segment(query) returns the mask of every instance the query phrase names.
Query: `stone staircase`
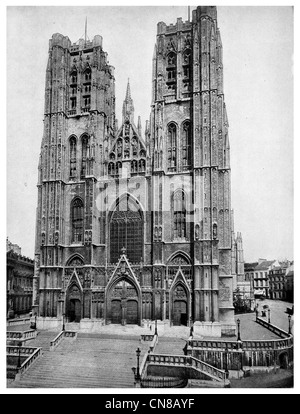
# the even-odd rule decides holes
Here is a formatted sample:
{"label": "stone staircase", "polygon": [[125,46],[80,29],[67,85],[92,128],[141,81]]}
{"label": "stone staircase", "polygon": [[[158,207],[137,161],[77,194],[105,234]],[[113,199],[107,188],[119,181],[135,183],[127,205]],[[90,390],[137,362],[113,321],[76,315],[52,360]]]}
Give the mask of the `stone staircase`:
{"label": "stone staircase", "polygon": [[49,331],[39,331],[35,339],[33,340],[28,341],[28,346],[42,348],[43,353],[48,352],[49,352],[50,346],[50,341],[54,339],[57,335],[58,334],[57,332]]}
{"label": "stone staircase", "polygon": [[158,343],[155,348],[154,353],[156,354],[177,355],[184,355],[183,349],[186,343],[185,339],[174,337],[160,337],[159,335],[158,339]]}
{"label": "stone staircase", "polygon": [[49,332],[42,332],[37,337],[34,345],[32,340],[32,346],[41,346],[44,352],[42,357],[36,361],[28,371],[24,373],[19,381],[14,381],[7,386],[11,388],[134,388],[134,376],[132,371],[132,367],[136,367],[136,350],[139,346],[142,352],[140,359],[149,348],[149,343],[140,343],[139,337],[115,335],[91,334],[78,333],[77,339],[64,338],[54,351],[50,352],[49,349],[50,340],[57,335]]}

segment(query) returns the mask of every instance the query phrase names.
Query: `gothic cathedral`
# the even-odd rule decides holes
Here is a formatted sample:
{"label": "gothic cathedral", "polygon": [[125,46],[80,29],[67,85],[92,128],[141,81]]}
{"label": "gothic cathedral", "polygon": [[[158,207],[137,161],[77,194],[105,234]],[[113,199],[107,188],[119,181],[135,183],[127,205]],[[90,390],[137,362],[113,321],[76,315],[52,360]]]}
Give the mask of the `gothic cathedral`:
{"label": "gothic cathedral", "polygon": [[75,44],[61,34],[54,34],[50,42],[46,77],[44,127],[39,164],[33,311],[37,316],[38,329],[60,327],[63,319],[79,324],[80,328],[100,331],[104,324],[143,324],[156,320],[160,328],[180,325],[193,326],[194,332],[205,336],[235,335],[233,299],[234,279],[230,177],[230,154],[227,117],[223,91],[222,44],[218,27],[216,7],[208,6],[194,9],[191,21],[183,22],[180,17],[175,24],[158,23],[153,59],[152,98],[150,117],[143,137],[140,117],[135,124],[134,106],[128,81],[122,113],[122,123],[119,127],[115,116],[115,89],[114,68],[108,64],[107,54],[102,47],[102,38],[98,34],[91,42],[81,39]]}

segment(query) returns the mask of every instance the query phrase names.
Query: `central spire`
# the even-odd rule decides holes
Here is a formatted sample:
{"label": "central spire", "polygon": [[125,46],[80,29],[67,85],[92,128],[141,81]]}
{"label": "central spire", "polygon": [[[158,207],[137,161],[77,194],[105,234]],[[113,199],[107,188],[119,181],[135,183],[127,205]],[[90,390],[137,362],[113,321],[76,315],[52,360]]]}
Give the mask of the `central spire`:
{"label": "central spire", "polygon": [[131,97],[130,83],[128,77],[128,81],[127,86],[125,99],[123,103],[123,123],[127,120],[128,120],[132,123],[134,123],[134,108],[133,101]]}

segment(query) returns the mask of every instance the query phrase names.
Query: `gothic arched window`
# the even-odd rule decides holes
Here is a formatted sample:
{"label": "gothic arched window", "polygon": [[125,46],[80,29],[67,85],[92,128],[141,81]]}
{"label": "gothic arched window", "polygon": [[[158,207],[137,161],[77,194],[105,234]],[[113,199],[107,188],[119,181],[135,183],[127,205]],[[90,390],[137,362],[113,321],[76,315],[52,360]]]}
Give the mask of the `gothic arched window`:
{"label": "gothic arched window", "polygon": [[186,236],[186,205],[185,194],[182,190],[178,190],[174,193],[173,202],[173,222],[174,238],[185,238]]}
{"label": "gothic arched window", "polygon": [[168,170],[170,171],[174,171],[176,170],[177,160],[177,129],[175,124],[173,123],[172,123],[168,125],[168,132],[167,130],[168,136]]}
{"label": "gothic arched window", "polygon": [[128,196],[123,198],[117,205],[111,216],[110,223],[110,263],[116,263],[119,259],[123,248],[127,249],[125,253],[131,263],[139,263],[143,256],[143,228],[144,224],[143,215],[137,202]]}
{"label": "gothic arched window", "polygon": [[172,92],[173,91],[175,91],[176,79],[177,68],[176,67],[176,55],[174,52],[170,52],[167,57],[167,65],[166,69],[167,73],[167,82],[168,90]]}
{"label": "gothic arched window", "polygon": [[87,155],[88,149],[88,136],[84,135],[82,138],[82,148],[81,167],[81,178],[84,178],[86,175],[87,159],[88,153]]}
{"label": "gothic arched window", "polygon": [[79,198],[77,197],[72,201],[71,206],[71,211],[72,233],[72,243],[82,243],[83,241],[83,228],[84,214],[84,210],[83,201]]}
{"label": "gothic arched window", "polygon": [[183,53],[183,72],[184,80],[189,80],[191,72],[191,51],[192,50],[188,49]]}
{"label": "gothic arched window", "polygon": [[77,100],[77,96],[76,98],[77,92],[77,70],[75,69],[71,72],[70,79],[70,110],[76,110]]}
{"label": "gothic arched window", "polygon": [[191,166],[191,125],[189,121],[185,121],[183,124],[182,131],[182,165],[184,169],[186,169]]}
{"label": "gothic arched window", "polygon": [[75,177],[76,175],[76,150],[77,152],[76,143],[76,139],[74,136],[70,138],[70,179]]}

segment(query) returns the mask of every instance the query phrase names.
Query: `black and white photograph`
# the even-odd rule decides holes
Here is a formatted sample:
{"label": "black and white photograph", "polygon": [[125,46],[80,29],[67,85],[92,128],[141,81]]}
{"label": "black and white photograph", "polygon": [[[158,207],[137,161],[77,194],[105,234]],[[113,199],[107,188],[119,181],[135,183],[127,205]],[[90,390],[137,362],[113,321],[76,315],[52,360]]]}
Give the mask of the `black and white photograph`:
{"label": "black and white photograph", "polygon": [[[150,5],[92,2],[88,4],[42,2],[25,5],[7,2],[2,6],[5,23],[6,131],[5,175],[6,181],[6,286],[2,288],[6,344],[4,393],[100,393],[109,395],[102,408],[171,408],[198,409],[191,396],[203,393],[295,393],[294,370],[294,155],[294,47],[295,5],[285,3],[232,5],[192,3],[186,6],[175,1]],[[162,398],[182,392],[186,398]],[[138,394],[146,394],[149,398],[143,405]],[[117,393],[128,397],[125,403]]]}

